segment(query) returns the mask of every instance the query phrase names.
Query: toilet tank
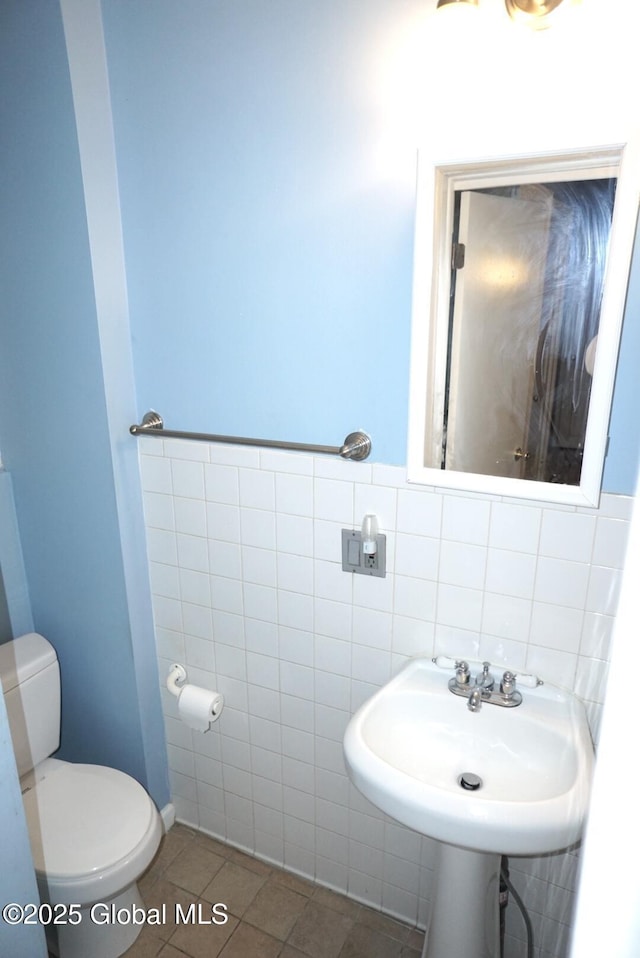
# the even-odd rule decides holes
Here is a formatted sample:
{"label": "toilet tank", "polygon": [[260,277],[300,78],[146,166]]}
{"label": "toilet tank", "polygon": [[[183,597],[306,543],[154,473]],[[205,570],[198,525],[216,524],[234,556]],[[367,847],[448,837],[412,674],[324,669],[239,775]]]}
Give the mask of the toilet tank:
{"label": "toilet tank", "polygon": [[0,676],[13,742],[19,776],[21,777],[58,749],[60,738],[60,678],[58,660],[54,649],[44,637],[36,633],[29,633],[0,646]]}

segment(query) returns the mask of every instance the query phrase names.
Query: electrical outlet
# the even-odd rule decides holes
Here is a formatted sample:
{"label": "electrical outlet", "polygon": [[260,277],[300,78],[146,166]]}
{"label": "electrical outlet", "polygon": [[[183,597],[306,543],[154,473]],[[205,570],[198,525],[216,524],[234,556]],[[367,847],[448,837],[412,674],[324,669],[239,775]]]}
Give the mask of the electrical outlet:
{"label": "electrical outlet", "polygon": [[356,530],[342,529],[342,571],[379,577],[386,577],[386,535],[378,534],[376,538],[377,552],[371,555],[364,553],[362,547],[362,536],[360,531]]}

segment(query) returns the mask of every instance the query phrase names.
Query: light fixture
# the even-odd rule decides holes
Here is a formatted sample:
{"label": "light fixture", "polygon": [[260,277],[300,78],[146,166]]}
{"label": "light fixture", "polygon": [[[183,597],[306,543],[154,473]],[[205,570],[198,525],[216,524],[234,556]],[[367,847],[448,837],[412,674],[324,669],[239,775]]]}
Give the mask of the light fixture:
{"label": "light fixture", "polygon": [[[510,17],[515,21],[523,22],[537,29],[547,28],[550,24],[550,18],[554,11],[559,7],[563,0],[505,0],[506,9]],[[479,0],[438,0],[436,9],[440,9],[448,6],[461,5],[472,7],[478,7]]]}
{"label": "light fixture", "polygon": [[559,7],[563,0],[505,0],[506,7],[507,11],[513,20],[523,22],[537,29],[542,29],[550,26],[550,18],[554,10]]}

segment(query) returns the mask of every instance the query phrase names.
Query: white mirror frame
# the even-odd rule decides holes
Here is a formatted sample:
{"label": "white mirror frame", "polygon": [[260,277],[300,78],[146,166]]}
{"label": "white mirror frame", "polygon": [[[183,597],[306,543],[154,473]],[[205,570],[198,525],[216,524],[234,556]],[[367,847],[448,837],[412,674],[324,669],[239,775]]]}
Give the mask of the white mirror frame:
{"label": "white mirror frame", "polygon": [[[496,161],[457,157],[436,162],[424,152],[419,153],[414,258],[407,473],[408,481],[448,489],[593,507],[599,503],[621,331],[640,200],[640,145],[636,136],[630,142],[533,155],[518,155]],[[603,169],[618,177],[598,335],[598,346],[593,375],[580,484],[573,485],[459,472],[424,465],[435,422],[442,422],[451,272],[451,248],[453,193],[467,184],[516,182],[552,180],[555,173],[575,172],[578,180]]]}

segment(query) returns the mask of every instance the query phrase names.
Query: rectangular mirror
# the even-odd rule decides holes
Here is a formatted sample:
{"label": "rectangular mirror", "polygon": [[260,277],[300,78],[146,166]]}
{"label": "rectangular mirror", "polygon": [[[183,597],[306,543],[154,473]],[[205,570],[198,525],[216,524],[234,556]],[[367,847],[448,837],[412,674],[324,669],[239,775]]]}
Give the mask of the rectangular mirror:
{"label": "rectangular mirror", "polygon": [[616,146],[587,151],[492,161],[433,164],[421,156],[419,166],[414,273],[408,472],[409,481],[481,492],[586,505],[598,503],[628,275],[638,207],[638,177],[627,148]]}

